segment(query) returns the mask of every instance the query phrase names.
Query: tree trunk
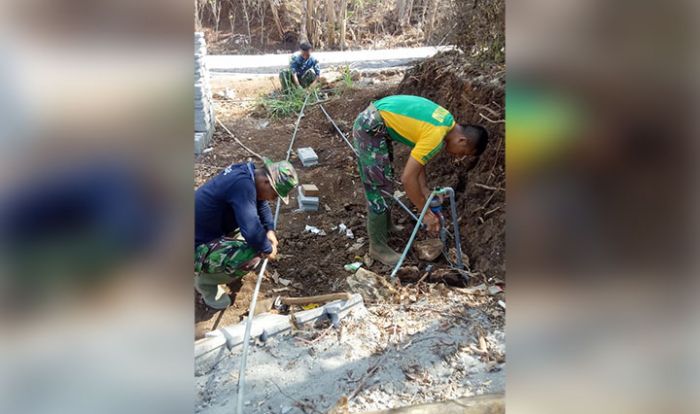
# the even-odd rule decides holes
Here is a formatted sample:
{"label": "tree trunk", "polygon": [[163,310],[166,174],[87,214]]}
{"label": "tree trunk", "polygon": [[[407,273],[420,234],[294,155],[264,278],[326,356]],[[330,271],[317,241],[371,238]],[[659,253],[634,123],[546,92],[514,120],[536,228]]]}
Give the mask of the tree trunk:
{"label": "tree trunk", "polygon": [[242,0],[243,7],[244,13],[246,20],[248,39],[249,44],[252,44],[252,38],[250,26],[250,17],[248,13],[247,7],[246,0]]}
{"label": "tree trunk", "polygon": [[306,0],[306,26],[308,34],[308,40],[312,42],[315,47],[317,42],[315,26],[313,18],[314,16],[314,0]]}
{"label": "tree trunk", "polygon": [[333,48],[335,45],[335,20],[336,22],[335,7],[334,0],[327,0],[326,4],[327,18],[327,39],[329,48]]}
{"label": "tree trunk", "polygon": [[308,42],[309,38],[307,32],[307,13],[308,15],[307,6],[307,2],[304,0],[302,0],[301,5],[300,33],[299,40],[301,44],[301,42]]}
{"label": "tree trunk", "polygon": [[271,10],[273,18],[274,21],[277,28],[280,40],[283,40],[283,36],[284,36],[282,25],[280,19],[277,8],[277,5],[275,0],[269,0]]}
{"label": "tree trunk", "polygon": [[425,36],[425,40],[428,41],[433,32],[434,28],[435,20],[437,12],[438,0],[430,0],[430,8],[429,12],[428,23]]}
{"label": "tree trunk", "polygon": [[414,0],[406,0],[406,4],[407,4],[406,8],[405,19],[406,26],[410,26],[411,24],[411,19],[414,6]]}
{"label": "tree trunk", "polygon": [[347,47],[346,42],[347,15],[347,0],[341,0],[340,11],[340,31],[339,35],[340,37],[339,41],[340,49],[343,50]]}
{"label": "tree trunk", "polygon": [[410,8],[409,3],[413,2],[409,0],[397,0],[395,13],[396,15],[396,20],[400,28],[402,29],[408,26],[408,18],[410,14]]}
{"label": "tree trunk", "polygon": [[264,48],[265,42],[265,37],[264,39],[265,31],[265,24],[264,20],[265,14],[265,2],[260,2],[259,5],[260,27],[261,31],[260,32],[260,43]]}

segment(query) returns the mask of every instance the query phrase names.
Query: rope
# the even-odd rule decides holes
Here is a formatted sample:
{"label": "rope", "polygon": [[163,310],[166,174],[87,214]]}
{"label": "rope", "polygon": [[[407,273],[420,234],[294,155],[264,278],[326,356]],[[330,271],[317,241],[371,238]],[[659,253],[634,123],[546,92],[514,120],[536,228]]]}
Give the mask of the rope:
{"label": "rope", "polygon": [[[240,365],[239,370],[238,393],[236,408],[236,414],[243,414],[243,406],[245,383],[245,374],[247,363],[247,356],[249,345],[253,318],[259,292],[263,275],[269,262],[267,257],[263,262],[259,273],[257,279],[249,309],[244,335],[243,345]],[[292,147],[296,137],[301,118],[303,117],[305,108],[308,100],[309,94],[307,93],[304,103],[299,113],[286,157],[286,161],[289,161],[291,155]],[[279,215],[281,200],[278,197],[273,222],[275,229]],[[247,148],[236,139],[239,144],[247,149]],[[254,154],[251,150],[247,150]]]}
{"label": "rope", "polygon": [[247,151],[256,157],[261,160],[263,160],[263,157],[258,154],[247,147],[239,140],[238,140],[232,132],[218,119],[216,120],[230,136],[242,147]]}

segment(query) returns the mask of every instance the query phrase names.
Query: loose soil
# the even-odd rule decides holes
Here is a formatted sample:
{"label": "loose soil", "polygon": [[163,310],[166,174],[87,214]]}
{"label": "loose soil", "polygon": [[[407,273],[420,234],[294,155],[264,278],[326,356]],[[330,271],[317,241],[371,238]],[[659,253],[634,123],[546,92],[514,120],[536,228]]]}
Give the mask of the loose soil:
{"label": "loose soil", "polygon": [[[375,85],[349,90],[323,105],[344,132],[349,135],[354,118],[372,101],[397,93],[409,93],[427,96],[449,109],[459,122],[481,123],[491,132],[491,142],[474,169],[466,171],[470,160],[453,161],[444,154],[427,166],[429,186],[452,186],[457,193],[463,248],[471,263],[469,285],[502,282],[504,278],[504,223],[504,157],[503,124],[485,122],[479,112],[494,120],[499,117],[473,105],[485,105],[502,115],[503,101],[503,83],[492,76],[456,69],[459,56],[446,54],[426,61],[407,74],[399,86],[397,77],[372,79]],[[364,259],[368,246],[365,225],[366,205],[353,153],[328,122],[317,104],[307,108],[300,124],[294,148],[313,147],[319,157],[319,166],[303,167],[293,152],[291,161],[297,170],[301,183],[317,185],[321,193],[321,206],[318,212],[298,212],[295,193],[288,204],[282,206],[277,232],[280,243],[280,259],[270,264],[267,277],[263,281],[260,298],[282,295],[297,296],[327,293],[346,290],[345,280],[350,274],[342,266]],[[275,78],[236,80],[234,101],[217,101],[217,116],[239,139],[253,150],[273,159],[285,159],[296,117],[271,121],[261,116],[252,99],[277,87]],[[195,161],[195,188],[232,163],[243,162],[251,156],[218,127],[211,144],[212,150]],[[244,279],[231,308],[225,312],[220,322],[221,326],[237,323],[247,310],[256,275],[250,272]],[[398,251],[404,247],[412,229],[412,219],[397,206],[393,211],[398,222],[406,225],[403,231],[391,236],[390,244]],[[196,299],[196,319],[200,332],[211,328],[217,314]],[[409,152],[407,147],[394,144],[396,177],[400,176]],[[422,273],[428,263],[419,261],[412,252],[404,265]],[[216,77],[211,84],[215,93],[222,94],[224,88],[233,86]],[[388,274],[391,269],[375,261],[368,269],[380,274]],[[333,229],[344,223],[354,234],[353,240]],[[306,224],[326,231],[324,236],[303,232]],[[449,269],[445,258],[440,258],[433,264],[436,269]],[[287,285],[273,282],[279,277],[290,281]],[[452,67],[451,71],[440,71],[442,66]],[[489,190],[475,184],[496,188]]]}

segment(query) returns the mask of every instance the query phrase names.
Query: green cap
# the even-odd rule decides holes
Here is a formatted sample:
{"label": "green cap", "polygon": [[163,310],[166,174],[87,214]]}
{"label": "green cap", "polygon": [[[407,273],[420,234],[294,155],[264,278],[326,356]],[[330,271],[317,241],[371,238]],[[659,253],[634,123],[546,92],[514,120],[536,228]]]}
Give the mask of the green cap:
{"label": "green cap", "polygon": [[269,158],[264,158],[264,162],[267,174],[271,181],[273,188],[285,204],[288,204],[289,200],[288,194],[298,185],[298,179],[296,171],[288,161],[272,162]]}

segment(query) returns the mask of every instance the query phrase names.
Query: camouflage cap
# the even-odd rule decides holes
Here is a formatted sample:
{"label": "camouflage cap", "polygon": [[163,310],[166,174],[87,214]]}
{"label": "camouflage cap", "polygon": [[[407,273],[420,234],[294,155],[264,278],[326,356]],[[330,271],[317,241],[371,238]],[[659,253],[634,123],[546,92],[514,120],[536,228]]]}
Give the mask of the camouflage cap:
{"label": "camouflage cap", "polygon": [[288,194],[298,185],[298,179],[296,171],[291,164],[287,161],[273,162],[269,159],[265,158],[264,161],[266,172],[271,181],[273,188],[285,204],[288,204],[289,200]]}

